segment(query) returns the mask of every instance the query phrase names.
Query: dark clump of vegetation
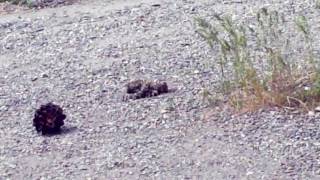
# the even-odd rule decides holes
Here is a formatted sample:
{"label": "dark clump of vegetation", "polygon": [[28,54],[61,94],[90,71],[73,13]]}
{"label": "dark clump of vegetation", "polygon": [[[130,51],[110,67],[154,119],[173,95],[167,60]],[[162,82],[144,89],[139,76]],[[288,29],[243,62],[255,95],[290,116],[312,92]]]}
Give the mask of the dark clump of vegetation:
{"label": "dark clump of vegetation", "polygon": [[139,80],[134,80],[136,81],[132,81],[127,84],[126,85],[126,92],[127,94],[123,96],[123,100],[126,101],[129,99],[134,99],[132,100],[138,99],[151,97],[160,95],[161,94],[168,93],[169,91],[168,86],[166,82],[155,81]]}
{"label": "dark clump of vegetation", "polygon": [[[293,51],[291,39],[292,37],[285,33],[285,16],[276,11],[271,11],[266,8],[263,8],[257,12],[255,20],[250,23],[238,23],[234,21],[228,16],[215,15],[212,23],[202,18],[196,18],[198,32],[207,42],[212,49],[218,48],[220,54],[217,63],[220,72],[221,86],[222,93],[228,98],[228,104],[238,111],[249,111],[256,110],[263,107],[270,106],[301,108],[307,111],[319,105],[320,95],[320,76],[319,61],[315,58],[311,29],[305,16],[297,16],[294,22],[295,26],[295,33],[293,37],[300,36],[300,43],[303,43],[303,49],[298,51]],[[299,52],[299,54],[294,55],[294,52]],[[209,92],[204,94],[209,97]],[[300,57],[306,58],[301,61]]]}

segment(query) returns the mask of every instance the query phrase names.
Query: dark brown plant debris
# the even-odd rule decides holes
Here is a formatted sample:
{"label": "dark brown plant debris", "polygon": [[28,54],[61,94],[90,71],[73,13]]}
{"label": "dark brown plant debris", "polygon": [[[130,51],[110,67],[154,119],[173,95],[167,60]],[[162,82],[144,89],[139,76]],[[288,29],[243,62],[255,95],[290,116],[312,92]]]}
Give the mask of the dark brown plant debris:
{"label": "dark brown plant debris", "polygon": [[139,80],[134,80],[136,81],[132,81],[127,84],[126,85],[126,95],[124,95],[123,100],[125,101],[129,99],[134,99],[132,100],[138,99],[151,97],[160,95],[161,94],[168,93],[168,87],[166,82],[155,81]]}
{"label": "dark brown plant debris", "polygon": [[66,117],[66,116],[63,112],[62,108],[52,103],[49,103],[45,105],[41,105],[40,109],[37,109],[33,120],[33,126],[35,126],[37,131],[38,132],[42,132],[43,136],[45,134],[52,134],[60,132],[60,127],[64,125],[64,120]]}

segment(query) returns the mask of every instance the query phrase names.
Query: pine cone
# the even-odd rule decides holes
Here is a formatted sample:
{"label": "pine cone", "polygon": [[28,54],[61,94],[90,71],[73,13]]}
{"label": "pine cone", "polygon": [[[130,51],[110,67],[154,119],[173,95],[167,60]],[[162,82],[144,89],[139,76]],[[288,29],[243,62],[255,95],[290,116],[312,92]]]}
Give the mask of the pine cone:
{"label": "pine cone", "polygon": [[66,117],[67,116],[63,114],[63,111],[61,107],[52,103],[49,103],[45,105],[41,105],[40,109],[37,109],[33,120],[33,124],[38,132],[42,131],[42,134],[51,134],[60,132],[60,127],[64,125],[64,121],[63,121]]}

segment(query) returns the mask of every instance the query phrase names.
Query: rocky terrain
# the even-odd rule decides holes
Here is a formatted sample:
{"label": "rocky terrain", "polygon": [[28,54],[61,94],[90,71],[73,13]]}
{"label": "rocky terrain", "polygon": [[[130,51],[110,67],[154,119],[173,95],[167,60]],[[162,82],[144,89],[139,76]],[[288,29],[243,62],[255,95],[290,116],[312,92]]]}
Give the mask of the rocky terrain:
{"label": "rocky terrain", "polygon": [[[318,113],[312,116],[287,112],[277,109],[268,109],[240,115],[233,115],[225,111],[216,111],[201,97],[201,91],[205,88],[212,91],[219,80],[214,60],[217,52],[213,52],[195,31],[194,18],[198,16],[209,17],[215,13],[229,13],[240,19],[250,17],[255,10],[265,6],[280,10],[290,16],[302,13],[312,20],[315,30],[319,27],[319,11],[311,1],[253,0],[234,1],[192,0],[164,0],[108,1],[98,0],[93,2],[83,1],[72,5],[38,10],[24,10],[0,15],[0,180],[5,179],[319,179],[320,171],[320,122]],[[35,110],[46,102],[53,102],[62,106],[67,117],[61,135],[43,136],[35,131],[32,122]],[[167,82],[175,91],[157,96],[124,102],[122,98],[125,84],[136,79],[156,79]]]}

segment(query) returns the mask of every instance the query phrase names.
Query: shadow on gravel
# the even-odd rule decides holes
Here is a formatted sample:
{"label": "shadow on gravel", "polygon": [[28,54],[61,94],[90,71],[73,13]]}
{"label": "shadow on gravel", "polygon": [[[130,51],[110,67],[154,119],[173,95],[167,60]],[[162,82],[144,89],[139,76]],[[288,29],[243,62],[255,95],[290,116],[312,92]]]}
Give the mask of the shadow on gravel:
{"label": "shadow on gravel", "polygon": [[76,127],[64,127],[62,128],[61,129],[60,134],[67,134],[75,132],[78,128]]}
{"label": "shadow on gravel", "polygon": [[168,91],[168,93],[173,93],[177,91],[179,89],[177,88],[169,88]]}
{"label": "shadow on gravel", "polygon": [[44,136],[50,137],[53,136],[59,135],[70,134],[74,132],[79,128],[76,127],[61,127],[61,130],[57,132],[52,133],[43,135]]}

